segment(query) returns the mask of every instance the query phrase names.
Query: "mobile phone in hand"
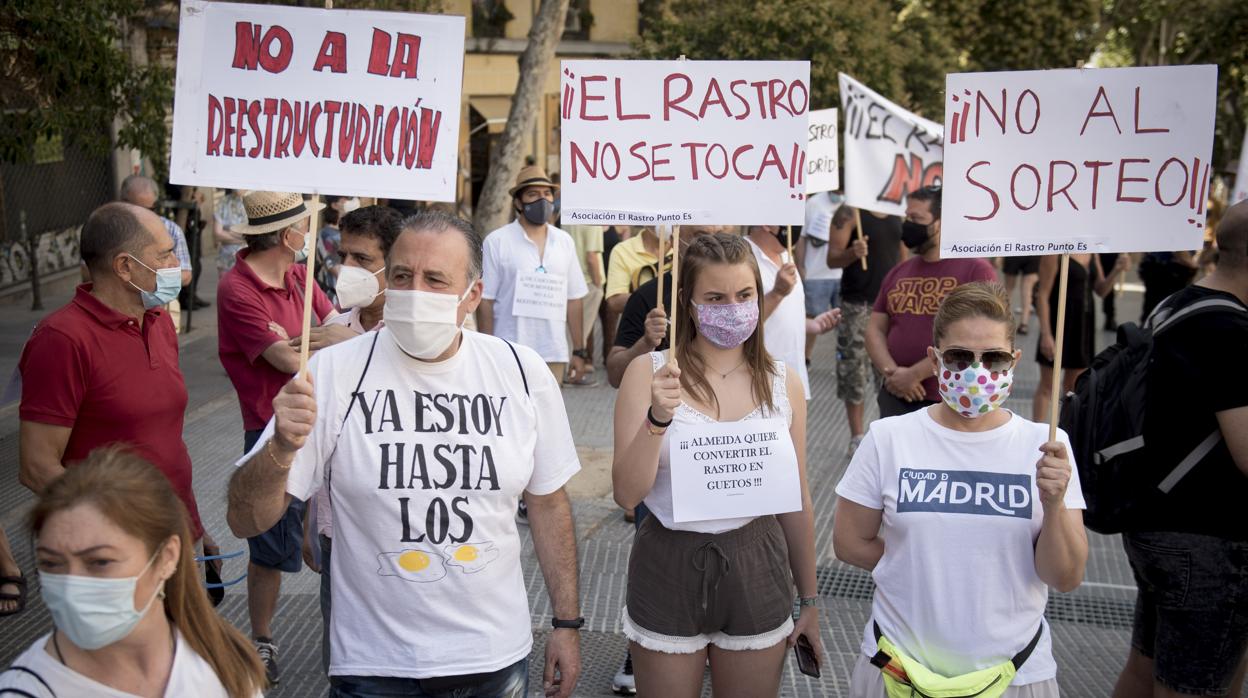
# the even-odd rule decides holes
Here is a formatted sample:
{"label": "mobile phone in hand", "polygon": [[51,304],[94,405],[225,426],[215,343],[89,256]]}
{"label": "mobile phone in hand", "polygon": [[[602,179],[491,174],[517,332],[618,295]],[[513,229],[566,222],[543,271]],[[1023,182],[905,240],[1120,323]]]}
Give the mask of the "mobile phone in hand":
{"label": "mobile phone in hand", "polygon": [[794,648],[799,670],[803,674],[816,678],[820,678],[821,676],[818,659],[812,645],[805,635],[799,635]]}

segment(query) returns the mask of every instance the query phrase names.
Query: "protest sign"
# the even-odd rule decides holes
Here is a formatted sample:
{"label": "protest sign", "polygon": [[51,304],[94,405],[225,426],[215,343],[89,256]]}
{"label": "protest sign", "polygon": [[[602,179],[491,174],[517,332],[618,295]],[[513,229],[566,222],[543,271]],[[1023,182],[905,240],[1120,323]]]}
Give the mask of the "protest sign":
{"label": "protest sign", "polygon": [[717,423],[674,423],[669,429],[669,459],[671,476],[674,520],[680,522],[759,516],[797,511],[802,508],[801,486],[795,452],[786,421],[780,418]]}
{"label": "protest sign", "polygon": [[1237,175],[1230,199],[1231,204],[1248,199],[1248,129],[1246,129],[1241,150]]}
{"label": "protest sign", "polygon": [[833,108],[813,111],[809,112],[806,172],[806,194],[839,190],[838,117],[838,110]]}
{"label": "protest sign", "polygon": [[562,62],[561,210],[564,223],[600,225],[615,224],[657,225],[708,224],[801,224],[804,216],[807,111],[809,106],[809,63],[804,61],[574,61]]}
{"label": "protest sign", "polygon": [[464,17],[347,10],[329,10],[186,0],[181,3],[170,180],[179,184],[448,201],[455,199],[464,41]]}
{"label": "protest sign", "polygon": [[904,217],[906,194],[924,186],[940,184],[943,177],[942,126],[903,109],[846,74],[840,73],[839,84],[845,125],[844,146],[845,186],[846,203],[853,207]]}
{"label": "protest sign", "polygon": [[947,76],[947,146],[941,236],[941,258],[1077,253],[1193,250],[1202,247],[1215,114],[1217,69],[1212,65],[954,74]]}

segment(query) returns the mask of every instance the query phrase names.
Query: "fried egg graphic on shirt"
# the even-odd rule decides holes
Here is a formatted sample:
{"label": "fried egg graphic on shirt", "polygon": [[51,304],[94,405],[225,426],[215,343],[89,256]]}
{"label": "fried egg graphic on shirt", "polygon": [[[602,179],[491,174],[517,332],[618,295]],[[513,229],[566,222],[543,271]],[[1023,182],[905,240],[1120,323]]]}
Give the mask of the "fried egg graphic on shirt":
{"label": "fried egg graphic on shirt", "polygon": [[461,568],[466,574],[472,574],[480,571],[500,556],[500,552],[492,541],[473,541],[444,547],[443,552],[446,558],[447,565]]}
{"label": "fried egg graphic on shirt", "polygon": [[442,557],[435,552],[419,549],[406,549],[398,552],[383,552],[378,555],[380,576],[397,576],[407,581],[421,583],[435,582],[446,576],[447,571]]}

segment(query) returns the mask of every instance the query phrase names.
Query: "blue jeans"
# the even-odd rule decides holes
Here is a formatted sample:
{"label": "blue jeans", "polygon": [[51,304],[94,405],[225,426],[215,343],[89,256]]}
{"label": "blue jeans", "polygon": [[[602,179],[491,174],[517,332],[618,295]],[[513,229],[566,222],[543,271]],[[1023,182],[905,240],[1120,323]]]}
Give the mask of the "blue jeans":
{"label": "blue jeans", "polygon": [[840,306],[840,295],[841,279],[816,279],[804,281],[805,305],[806,317],[815,317],[829,310]]}
{"label": "blue jeans", "polygon": [[523,698],[527,695],[529,659],[525,659],[495,672],[468,676],[427,679],[416,679],[391,677],[335,676],[330,678],[330,698],[385,698],[401,696],[408,698]]}

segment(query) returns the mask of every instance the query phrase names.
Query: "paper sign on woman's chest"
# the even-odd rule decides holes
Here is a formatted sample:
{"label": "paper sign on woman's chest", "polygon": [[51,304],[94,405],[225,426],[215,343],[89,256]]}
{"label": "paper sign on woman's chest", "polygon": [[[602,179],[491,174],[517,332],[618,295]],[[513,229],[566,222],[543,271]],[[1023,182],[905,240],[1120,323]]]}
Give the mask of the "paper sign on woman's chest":
{"label": "paper sign on woman's chest", "polygon": [[795,451],[785,418],[768,418],[719,423],[674,423],[669,429],[669,449],[674,521],[681,522],[760,516],[796,511],[802,508],[800,480]]}

